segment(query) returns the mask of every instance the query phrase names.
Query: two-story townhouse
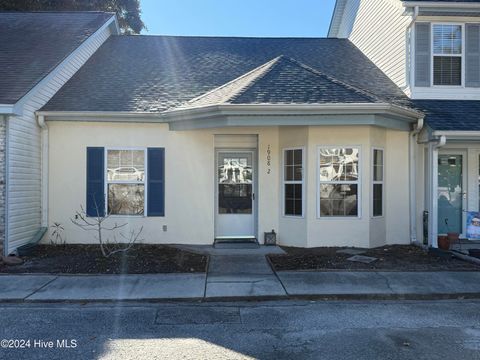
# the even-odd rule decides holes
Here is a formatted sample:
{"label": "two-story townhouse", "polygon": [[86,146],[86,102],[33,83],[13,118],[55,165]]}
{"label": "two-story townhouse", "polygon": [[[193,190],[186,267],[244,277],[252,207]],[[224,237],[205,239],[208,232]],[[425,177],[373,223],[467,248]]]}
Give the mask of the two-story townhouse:
{"label": "two-story townhouse", "polygon": [[437,247],[437,235],[456,231],[465,237],[467,224],[472,220],[470,212],[479,211],[480,125],[480,1],[455,1],[451,0],[435,1],[389,0],[338,0],[336,5],[328,36],[335,38],[347,38],[357,47],[404,91],[414,106],[425,114],[425,118],[418,122],[416,129],[411,133],[410,148],[410,228],[412,241],[427,239],[430,246]]}
{"label": "two-story townhouse", "polygon": [[[45,232],[48,225],[46,218],[42,218],[42,214],[46,214],[46,181],[44,169],[48,168],[48,160],[43,154],[42,149],[47,143],[46,131],[42,131],[43,124],[38,124],[35,112],[48,102],[53,96],[111,34],[119,34],[115,14],[99,12],[66,12],[60,13],[44,12],[30,13],[2,12],[0,16],[0,212],[0,242],[3,247],[3,252],[7,255],[15,251],[17,247],[39,239]],[[65,153],[69,149],[62,149]]]}

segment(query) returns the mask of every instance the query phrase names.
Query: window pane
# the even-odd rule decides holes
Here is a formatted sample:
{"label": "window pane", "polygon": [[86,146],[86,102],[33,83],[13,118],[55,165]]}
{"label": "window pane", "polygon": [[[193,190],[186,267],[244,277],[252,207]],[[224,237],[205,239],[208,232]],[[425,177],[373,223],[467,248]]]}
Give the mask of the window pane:
{"label": "window pane", "polygon": [[434,85],[461,85],[461,74],[462,68],[461,61],[461,57],[450,57],[434,56]]}
{"label": "window pane", "polygon": [[220,214],[252,214],[252,184],[219,184],[218,197],[218,210]]}
{"label": "window pane", "polygon": [[358,169],[359,153],[358,149],[352,148],[345,148],[341,149],[320,149],[320,181],[358,181]]}
{"label": "window pane", "polygon": [[294,163],[294,151],[292,150],[286,150],[285,153],[285,165],[293,165]]}
{"label": "window pane", "polygon": [[295,201],[292,199],[285,199],[285,215],[293,216],[295,213]]}
{"label": "window pane", "polygon": [[226,184],[248,184],[252,183],[252,179],[253,171],[250,157],[240,157],[236,158],[230,157],[224,157],[223,159],[219,159],[218,175],[219,183]]}
{"label": "window pane", "polygon": [[108,213],[116,215],[144,215],[144,184],[108,184]]}
{"label": "window pane", "polygon": [[462,54],[462,29],[460,25],[433,25],[433,46],[434,54]]}
{"label": "window pane", "polygon": [[294,179],[294,166],[285,166],[285,180],[288,181],[293,181]]}
{"label": "window pane", "polygon": [[376,216],[382,216],[383,214],[383,185],[381,184],[374,184],[373,187],[373,215]]}
{"label": "window pane", "polygon": [[356,184],[320,184],[320,216],[358,216],[358,188]]}
{"label": "window pane", "polygon": [[302,184],[284,184],[285,204],[285,215],[302,216]]}
{"label": "window pane", "polygon": [[302,181],[302,167],[300,166],[294,166],[294,180],[297,181]]}
{"label": "window pane", "polygon": [[383,152],[384,151],[375,149],[373,153],[374,154],[373,165],[373,180],[376,181],[383,181]]}
{"label": "window pane", "polygon": [[144,181],[145,172],[144,159],[144,150],[108,150],[107,157],[107,175],[108,181],[116,181],[120,180],[127,181]]}
{"label": "window pane", "polygon": [[302,165],[302,150],[300,149],[296,149],[298,150],[294,150],[294,164],[297,165]]}

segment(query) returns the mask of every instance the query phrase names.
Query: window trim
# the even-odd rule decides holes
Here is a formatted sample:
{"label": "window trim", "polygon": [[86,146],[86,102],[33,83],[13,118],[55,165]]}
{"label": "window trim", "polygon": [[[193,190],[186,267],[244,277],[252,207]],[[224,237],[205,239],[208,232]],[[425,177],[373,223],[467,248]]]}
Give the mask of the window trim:
{"label": "window trim", "polygon": [[[376,219],[385,217],[385,151],[383,147],[372,147],[371,156],[371,182],[372,186],[371,187],[372,194],[371,199],[371,217]],[[382,184],[382,215],[374,215],[374,184]],[[383,161],[382,164],[382,181],[374,180],[374,173],[375,169],[374,156],[375,151],[382,151],[382,157]]]}
{"label": "window trim", "polygon": [[[452,89],[465,88],[465,32],[465,23],[453,22],[431,22],[430,26],[431,30],[430,48],[431,50],[431,70],[430,68],[431,75],[431,79],[430,83],[432,88]],[[461,38],[462,44],[462,50],[461,54],[450,54],[434,55],[434,25],[455,25],[461,27],[462,34]],[[460,85],[438,85],[434,84],[434,60],[435,56],[457,57],[461,57],[461,81]]]}
{"label": "window trim", "polygon": [[[316,187],[317,219],[326,220],[324,219],[333,220],[362,220],[362,173],[363,175],[362,166],[362,145],[318,145],[317,148],[316,170],[317,176]],[[325,149],[337,149],[339,148],[349,148],[358,149],[358,180],[355,182],[351,181],[335,182],[330,182],[320,181],[320,150]],[[357,184],[357,216],[321,216],[320,205],[320,185],[329,183],[334,184],[340,183],[349,184]]]}
{"label": "window trim", "polygon": [[[305,187],[305,157],[306,155],[305,146],[299,146],[297,147],[292,147],[282,148],[282,165],[281,169],[282,173],[282,216],[286,218],[293,218],[298,219],[305,218],[305,192],[306,194]],[[285,184],[302,184],[302,197],[301,195],[302,203],[302,215],[289,215],[285,213],[286,209],[285,208]],[[286,152],[290,150],[302,150],[302,180],[300,181],[296,180],[290,181],[285,180]]]}
{"label": "window trim", "polygon": [[[148,148],[144,147],[105,147],[104,154],[104,174],[105,182],[104,186],[105,190],[104,192],[105,196],[105,215],[112,217],[129,217],[138,218],[147,217],[147,210],[148,188],[147,184],[148,168],[148,154],[147,152]],[[144,184],[144,211],[142,215],[120,214],[108,214],[108,184]],[[124,180],[120,180],[108,181],[108,152],[111,151],[144,151],[144,178],[143,182]]]}

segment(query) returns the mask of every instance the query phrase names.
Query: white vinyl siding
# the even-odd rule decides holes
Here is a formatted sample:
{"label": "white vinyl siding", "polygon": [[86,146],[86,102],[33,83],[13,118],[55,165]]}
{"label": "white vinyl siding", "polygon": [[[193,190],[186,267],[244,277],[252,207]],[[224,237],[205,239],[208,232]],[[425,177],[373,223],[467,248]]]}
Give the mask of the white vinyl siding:
{"label": "white vinyl siding", "polygon": [[336,17],[337,13],[341,15],[341,19],[332,23],[332,28],[330,29],[329,36],[340,38],[348,38],[352,30],[355,20],[358,9],[360,5],[361,0],[337,0]]}
{"label": "white vinyl siding", "polygon": [[41,226],[42,199],[41,145],[41,130],[36,121],[35,112],[47,103],[53,96],[75,73],[104,42],[111,34],[110,26],[104,26],[85,41],[56,68],[17,103],[23,111],[22,115],[9,117],[7,127],[7,152],[8,156],[7,173],[7,236],[8,242],[6,251],[10,253],[20,246],[30,241],[33,236],[38,232]]}
{"label": "white vinyl siding", "polygon": [[361,51],[401,88],[405,88],[407,84],[406,63],[406,53],[407,49],[406,42],[406,31],[411,17],[402,15],[405,11],[400,0],[369,0],[367,1],[361,1],[353,28],[349,38]]}

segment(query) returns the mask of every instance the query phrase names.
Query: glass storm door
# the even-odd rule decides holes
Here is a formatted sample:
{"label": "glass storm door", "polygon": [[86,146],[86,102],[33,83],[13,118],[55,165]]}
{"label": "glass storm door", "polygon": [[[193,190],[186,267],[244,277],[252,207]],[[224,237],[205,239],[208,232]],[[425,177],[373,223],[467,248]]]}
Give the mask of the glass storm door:
{"label": "glass storm door", "polygon": [[216,197],[216,238],[227,237],[233,238],[254,237],[254,180],[253,151],[236,151],[234,152],[222,151],[217,152]]}
{"label": "glass storm door", "polygon": [[448,232],[454,232],[463,233],[463,219],[464,197],[464,181],[463,176],[464,160],[464,156],[460,154],[439,154],[438,161],[438,234],[445,234]]}

